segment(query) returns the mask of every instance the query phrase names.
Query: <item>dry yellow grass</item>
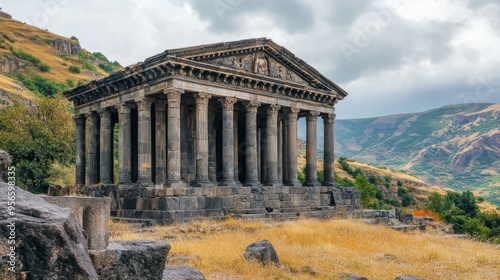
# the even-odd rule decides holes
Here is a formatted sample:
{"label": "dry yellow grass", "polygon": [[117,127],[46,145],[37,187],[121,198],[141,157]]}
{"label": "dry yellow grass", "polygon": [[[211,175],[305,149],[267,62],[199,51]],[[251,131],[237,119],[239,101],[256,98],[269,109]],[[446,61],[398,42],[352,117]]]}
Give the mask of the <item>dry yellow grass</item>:
{"label": "dry yellow grass", "polygon": [[[224,222],[206,221],[180,225],[158,226],[138,232],[132,230],[128,224],[111,222],[111,239],[151,239],[165,241],[172,246],[167,263],[192,265],[198,267],[208,279],[331,279],[337,273],[353,273],[373,279],[393,279],[400,274],[411,274],[430,279],[500,279],[500,247],[470,240],[462,240],[426,233],[404,233],[354,220],[334,220],[320,221],[307,219],[283,222],[245,221],[230,219]],[[268,239],[276,249],[283,267],[263,267],[259,264],[246,262],[242,256],[246,247],[253,242]],[[320,272],[316,277],[300,270],[304,266],[311,266]],[[179,256],[186,256],[183,261],[179,261]],[[295,268],[296,272],[291,272],[290,268]],[[185,233],[179,231],[180,226]]]}

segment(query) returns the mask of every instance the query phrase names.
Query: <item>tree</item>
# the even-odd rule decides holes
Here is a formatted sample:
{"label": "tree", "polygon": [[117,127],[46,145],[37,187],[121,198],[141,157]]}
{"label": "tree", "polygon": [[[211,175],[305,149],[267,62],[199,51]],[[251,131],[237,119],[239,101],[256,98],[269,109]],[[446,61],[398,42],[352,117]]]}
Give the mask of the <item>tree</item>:
{"label": "tree", "polygon": [[468,190],[464,192],[463,192],[460,198],[459,202],[457,206],[458,207],[468,216],[473,218],[478,216],[479,210],[479,209],[474,196],[473,193]]}
{"label": "tree", "polygon": [[355,181],[355,185],[358,189],[360,194],[360,201],[363,207],[372,207],[375,202],[376,199],[377,187],[372,184],[370,184],[367,178],[364,173],[359,173],[356,177]]}
{"label": "tree", "polygon": [[46,192],[49,184],[48,180],[53,173],[53,164],[69,165],[74,163],[75,159],[74,153],[75,143],[75,128],[69,108],[69,103],[59,94],[53,98],[43,97],[37,100],[37,104],[31,107],[24,104],[19,101],[15,101],[13,106],[4,108],[0,113],[0,148],[4,149],[11,155],[12,163],[16,168],[17,182],[31,191],[40,192]]}
{"label": "tree", "polygon": [[445,205],[444,197],[440,194],[437,192],[432,192],[429,196],[426,204],[426,208],[429,210],[431,210],[441,215],[444,210]]}

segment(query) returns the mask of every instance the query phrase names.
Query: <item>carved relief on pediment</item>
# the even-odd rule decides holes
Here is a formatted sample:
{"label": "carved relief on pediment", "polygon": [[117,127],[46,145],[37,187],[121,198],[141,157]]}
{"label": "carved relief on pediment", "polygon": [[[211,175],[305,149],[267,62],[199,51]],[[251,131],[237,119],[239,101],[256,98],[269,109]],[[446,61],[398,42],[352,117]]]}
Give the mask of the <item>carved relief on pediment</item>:
{"label": "carved relief on pediment", "polygon": [[301,78],[293,71],[289,69],[273,58],[268,56],[265,52],[257,52],[257,53],[222,57],[204,61],[204,62],[212,64],[219,65],[256,74],[268,76],[292,82],[303,84],[309,84]]}

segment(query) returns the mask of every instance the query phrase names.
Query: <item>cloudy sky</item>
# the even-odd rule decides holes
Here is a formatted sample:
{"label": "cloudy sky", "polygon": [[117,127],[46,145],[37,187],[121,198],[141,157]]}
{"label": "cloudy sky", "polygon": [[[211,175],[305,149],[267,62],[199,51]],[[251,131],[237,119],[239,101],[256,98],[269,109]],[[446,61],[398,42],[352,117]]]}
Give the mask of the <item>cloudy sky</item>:
{"label": "cloudy sky", "polygon": [[16,19],[67,37],[76,36],[84,48],[92,52],[102,51],[110,60],[117,60],[124,66],[141,61],[166,49],[249,38],[266,37],[287,48],[347,91],[350,95],[337,105],[337,117],[342,119],[368,117],[427,110],[449,104],[479,102],[500,102],[500,4],[494,0],[405,0],[401,1],[321,0],[103,0],[0,0],[0,7]]}

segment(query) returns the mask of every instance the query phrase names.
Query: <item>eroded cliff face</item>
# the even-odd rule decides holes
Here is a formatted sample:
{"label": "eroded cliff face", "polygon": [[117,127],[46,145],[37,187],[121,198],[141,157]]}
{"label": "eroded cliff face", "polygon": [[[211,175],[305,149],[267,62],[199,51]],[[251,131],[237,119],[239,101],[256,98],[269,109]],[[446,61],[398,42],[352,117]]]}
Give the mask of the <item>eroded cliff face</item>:
{"label": "eroded cliff face", "polygon": [[24,60],[19,59],[15,56],[14,55],[9,53],[6,53],[2,56],[0,56],[0,72],[7,73],[14,72],[21,69],[32,65],[33,64],[29,62]]}
{"label": "eroded cliff face", "polygon": [[79,43],[70,40],[66,40],[62,39],[58,38],[60,39],[52,40],[51,40],[47,42],[57,50],[63,55],[67,55],[78,56],[81,49],[81,47]]}

